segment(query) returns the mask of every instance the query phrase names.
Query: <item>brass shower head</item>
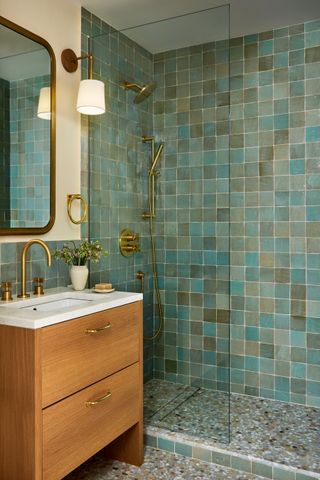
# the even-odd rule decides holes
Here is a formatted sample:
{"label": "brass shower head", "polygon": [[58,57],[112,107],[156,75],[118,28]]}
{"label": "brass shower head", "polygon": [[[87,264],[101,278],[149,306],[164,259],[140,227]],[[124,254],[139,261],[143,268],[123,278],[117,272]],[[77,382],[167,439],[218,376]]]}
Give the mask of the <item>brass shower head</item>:
{"label": "brass shower head", "polygon": [[127,82],[123,82],[121,85],[122,88],[132,90],[138,93],[134,100],[135,105],[140,103],[150,96],[151,94],[155,89],[157,85],[155,81],[151,81],[151,82],[143,86],[139,85],[139,84]]}

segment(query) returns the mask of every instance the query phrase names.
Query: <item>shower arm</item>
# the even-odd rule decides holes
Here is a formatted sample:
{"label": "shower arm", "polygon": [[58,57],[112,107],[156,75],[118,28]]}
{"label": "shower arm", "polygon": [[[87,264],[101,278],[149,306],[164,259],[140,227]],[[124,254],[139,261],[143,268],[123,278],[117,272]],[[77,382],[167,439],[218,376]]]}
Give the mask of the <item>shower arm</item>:
{"label": "shower arm", "polygon": [[122,85],[123,88],[126,89],[130,89],[135,91],[139,93],[140,93],[141,89],[141,88],[138,84],[134,83],[127,82],[123,82]]}

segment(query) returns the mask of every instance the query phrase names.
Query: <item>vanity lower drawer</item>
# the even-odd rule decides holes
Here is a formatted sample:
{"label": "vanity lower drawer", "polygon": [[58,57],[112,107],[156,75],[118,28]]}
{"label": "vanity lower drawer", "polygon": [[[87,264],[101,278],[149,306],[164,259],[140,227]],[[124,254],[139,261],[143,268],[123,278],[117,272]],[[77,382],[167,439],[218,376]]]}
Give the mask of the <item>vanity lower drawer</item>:
{"label": "vanity lower drawer", "polygon": [[139,316],[140,302],[130,304],[90,315],[43,328],[41,334],[42,378],[42,404],[43,408],[56,402],[98,381],[103,378],[132,364],[139,360]]}
{"label": "vanity lower drawer", "polygon": [[[43,410],[43,478],[47,480],[55,480],[60,479],[99,450],[108,444],[133,425],[139,421],[141,402],[137,388],[139,381],[139,364],[135,364]],[[86,402],[93,402],[98,400],[98,403],[90,405]]]}

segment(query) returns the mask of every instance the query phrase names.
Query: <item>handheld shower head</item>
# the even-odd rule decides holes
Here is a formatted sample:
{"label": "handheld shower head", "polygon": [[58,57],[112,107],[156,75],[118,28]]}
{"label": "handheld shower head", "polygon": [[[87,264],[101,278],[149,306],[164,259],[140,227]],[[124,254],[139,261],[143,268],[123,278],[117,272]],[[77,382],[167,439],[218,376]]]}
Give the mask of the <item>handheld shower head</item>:
{"label": "handheld shower head", "polygon": [[161,143],[158,148],[152,163],[150,170],[149,175],[154,175],[155,171],[155,169],[160,158],[162,151],[164,147],[164,145],[165,144]]}

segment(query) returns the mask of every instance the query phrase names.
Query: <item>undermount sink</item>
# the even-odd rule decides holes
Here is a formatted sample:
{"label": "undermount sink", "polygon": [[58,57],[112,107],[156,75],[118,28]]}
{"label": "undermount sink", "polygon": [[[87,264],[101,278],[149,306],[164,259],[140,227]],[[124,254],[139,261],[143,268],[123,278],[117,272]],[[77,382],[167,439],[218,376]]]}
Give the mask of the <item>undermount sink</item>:
{"label": "undermount sink", "polygon": [[75,307],[89,306],[94,300],[93,298],[88,298],[91,294],[86,294],[74,292],[63,292],[65,293],[54,295],[49,296],[46,298],[32,298],[5,305],[10,308],[22,310],[29,310],[43,312],[57,311],[68,308]]}
{"label": "undermount sink", "polygon": [[91,303],[93,301],[91,300],[67,298],[63,299],[44,302],[21,307],[19,308],[26,309],[36,311],[55,311],[66,308],[78,306],[85,306]]}

